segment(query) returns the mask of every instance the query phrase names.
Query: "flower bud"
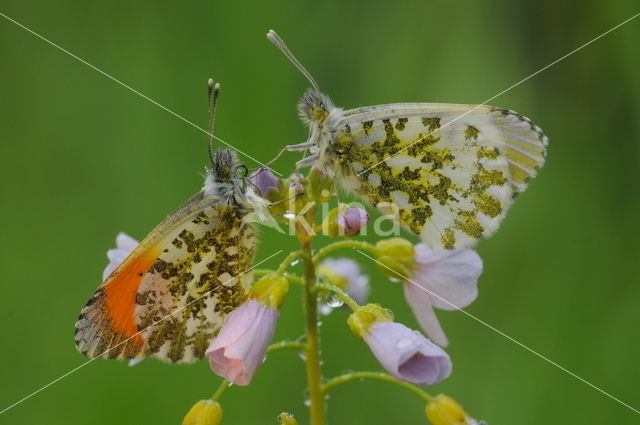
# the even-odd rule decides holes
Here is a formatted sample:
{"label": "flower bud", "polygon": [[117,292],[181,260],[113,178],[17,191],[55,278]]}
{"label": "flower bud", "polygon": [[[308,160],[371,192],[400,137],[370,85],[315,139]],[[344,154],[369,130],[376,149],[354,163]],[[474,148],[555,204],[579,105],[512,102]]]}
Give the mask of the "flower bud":
{"label": "flower bud", "polygon": [[280,180],[273,174],[271,172],[268,168],[262,167],[255,172],[249,179],[252,184],[257,188],[260,193],[261,197],[266,197],[269,192],[273,190],[278,191],[281,186]]}
{"label": "flower bud", "polygon": [[410,276],[415,264],[414,257],[414,247],[408,240],[401,238],[393,238],[380,241],[375,245],[378,250],[377,262],[380,270],[391,277],[400,280],[405,280]]}
{"label": "flower bud", "polygon": [[377,304],[367,304],[359,308],[350,315],[347,320],[347,323],[353,333],[360,338],[363,338],[373,323],[378,322],[389,322],[393,321],[393,313],[389,310],[384,308]]}
{"label": "flower bud", "polygon": [[459,404],[452,398],[442,394],[435,396],[435,400],[427,404],[425,411],[427,417],[433,425],[477,425],[478,423],[474,418],[469,417]]}
{"label": "flower bud", "polygon": [[284,301],[288,292],[289,284],[287,279],[280,275],[272,274],[263,277],[257,281],[251,289],[249,297],[256,299],[261,302],[265,306],[274,309],[279,309]]}
{"label": "flower bud", "polygon": [[347,322],[353,332],[367,343],[376,358],[389,374],[400,380],[423,386],[435,384],[447,378],[451,374],[452,365],[449,356],[439,347],[427,339],[421,334],[393,321],[392,313],[376,304],[369,304],[359,308],[349,316]]}
{"label": "flower bud", "polygon": [[309,174],[309,186],[310,196],[315,202],[319,204],[330,201],[335,193],[335,179],[330,177],[318,167],[313,167]]}
{"label": "flower bud", "polygon": [[297,420],[293,415],[289,413],[284,412],[279,415],[278,416],[279,424],[282,425],[298,425],[298,421]]}
{"label": "flower bud", "polygon": [[209,400],[201,400],[194,405],[183,419],[182,425],[217,425],[221,423],[223,413],[220,405],[217,401]]}
{"label": "flower bud", "polygon": [[361,230],[365,227],[369,220],[369,214],[364,209],[358,208],[349,208],[342,214],[337,217],[339,232],[340,235],[349,236],[353,236],[359,234]]}
{"label": "flower bud", "polygon": [[369,214],[364,210],[360,208],[351,208],[346,204],[341,204],[336,208],[332,209],[327,215],[322,224],[322,232],[328,236],[353,236],[358,234],[366,225],[369,219]]}
{"label": "flower bud", "polygon": [[263,277],[255,283],[249,294],[250,299],[228,314],[220,331],[205,353],[209,358],[211,369],[217,374],[238,385],[249,385],[257,368],[262,362],[273,336],[280,308],[287,294],[289,285],[287,279],[279,275],[272,274]]}
{"label": "flower bud", "polygon": [[256,299],[250,299],[228,314],[221,329],[206,351],[212,371],[227,380],[241,386],[248,385],[251,381],[257,368],[262,364],[269,344],[272,340],[279,312],[276,308],[269,308]]}
{"label": "flower bud", "polygon": [[318,266],[317,271],[318,276],[332,284],[342,289],[359,304],[364,304],[370,291],[369,281],[369,277],[363,274],[357,262],[351,259],[345,258],[328,258]]}

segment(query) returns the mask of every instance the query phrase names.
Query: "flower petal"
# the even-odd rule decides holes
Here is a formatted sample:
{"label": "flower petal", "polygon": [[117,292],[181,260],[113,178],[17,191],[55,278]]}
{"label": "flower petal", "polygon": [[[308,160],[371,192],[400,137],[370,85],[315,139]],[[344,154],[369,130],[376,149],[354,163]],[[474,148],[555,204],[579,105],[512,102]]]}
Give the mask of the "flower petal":
{"label": "flower petal", "polygon": [[404,289],[405,297],[422,329],[435,343],[443,347],[448,346],[448,340],[433,309],[432,300],[431,295],[422,288],[416,284],[409,282],[404,284]]}
{"label": "flower petal", "polygon": [[372,324],[365,336],[365,340],[380,363],[390,374],[399,379],[418,385],[432,385],[447,378],[451,372],[451,362],[449,356],[442,349],[426,339],[420,332],[414,331],[399,323],[391,322],[377,322]]}
{"label": "flower petal", "polygon": [[105,280],[126,258],[137,246],[139,242],[121,231],[116,238],[116,248],[107,251],[107,256],[110,261],[103,271],[103,280]]}
{"label": "flower petal", "polygon": [[[347,280],[347,284],[345,290],[350,297],[351,297],[359,304],[365,303],[370,291],[369,278],[367,275],[362,274],[360,267],[356,261],[348,258],[327,258],[321,263],[321,267],[326,266],[339,276]],[[332,282],[331,283],[336,284],[336,282]]]}
{"label": "flower petal", "polygon": [[252,184],[257,188],[261,196],[265,196],[272,190],[278,190],[280,186],[280,181],[268,168],[262,167],[255,172],[249,179]]}
{"label": "flower petal", "polygon": [[432,251],[424,244],[419,244],[415,246],[418,269],[410,280],[431,292],[431,301],[433,306],[446,310],[453,310],[466,307],[476,299],[478,294],[477,281],[482,271],[482,261],[475,251],[467,249],[444,251]]}
{"label": "flower petal", "polygon": [[357,235],[361,230],[362,228],[366,226],[369,220],[369,215],[363,208],[349,208],[342,214],[337,217],[338,226],[340,235],[349,236]]}
{"label": "flower petal", "polygon": [[268,346],[273,336],[278,315],[278,310],[266,307],[256,299],[250,299],[228,315],[223,326],[218,335],[207,349],[206,353],[209,357],[210,365],[214,372],[237,385],[248,385],[252,378],[258,366],[262,363]]}

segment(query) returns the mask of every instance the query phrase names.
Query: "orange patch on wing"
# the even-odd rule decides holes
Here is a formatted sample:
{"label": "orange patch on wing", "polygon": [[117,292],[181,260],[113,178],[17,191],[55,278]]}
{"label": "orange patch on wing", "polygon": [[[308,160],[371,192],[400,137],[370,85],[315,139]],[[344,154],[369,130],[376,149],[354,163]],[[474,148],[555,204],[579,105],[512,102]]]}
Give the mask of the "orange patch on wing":
{"label": "orange patch on wing", "polygon": [[119,268],[106,284],[104,290],[106,297],[105,302],[111,323],[114,329],[127,338],[130,338],[137,343],[143,343],[143,340],[135,321],[134,313],[136,305],[136,296],[141,282],[144,275],[159,256],[159,252],[152,248],[150,248],[138,255],[127,263],[123,268]]}

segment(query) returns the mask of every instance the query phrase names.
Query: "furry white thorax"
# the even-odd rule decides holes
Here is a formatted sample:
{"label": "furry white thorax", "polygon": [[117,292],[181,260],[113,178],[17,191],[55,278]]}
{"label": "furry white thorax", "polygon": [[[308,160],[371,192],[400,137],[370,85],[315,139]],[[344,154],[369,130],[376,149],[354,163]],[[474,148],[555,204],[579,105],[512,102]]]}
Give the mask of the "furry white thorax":
{"label": "furry white thorax", "polygon": [[244,189],[242,187],[242,181],[224,182],[216,181],[216,178],[212,170],[207,169],[207,174],[205,178],[204,189],[204,198],[213,197],[218,198],[220,204],[243,206],[246,202],[246,197],[244,193]]}
{"label": "furry white thorax", "polygon": [[246,208],[248,207],[246,192],[247,192],[247,182],[245,176],[238,175],[238,170],[246,167],[238,160],[235,153],[229,149],[223,148],[215,152],[212,161],[212,166],[207,171],[203,189],[205,198],[214,197],[218,203]]}
{"label": "furry white thorax", "polygon": [[[309,88],[298,103],[298,111],[300,116],[303,121],[310,129],[310,134],[309,141],[314,143],[315,149],[311,149],[311,154],[322,153],[327,144],[331,142],[335,136],[339,122],[344,117],[344,109],[336,107],[330,98],[324,94]],[[326,117],[321,121],[314,115],[322,111],[326,111]]]}

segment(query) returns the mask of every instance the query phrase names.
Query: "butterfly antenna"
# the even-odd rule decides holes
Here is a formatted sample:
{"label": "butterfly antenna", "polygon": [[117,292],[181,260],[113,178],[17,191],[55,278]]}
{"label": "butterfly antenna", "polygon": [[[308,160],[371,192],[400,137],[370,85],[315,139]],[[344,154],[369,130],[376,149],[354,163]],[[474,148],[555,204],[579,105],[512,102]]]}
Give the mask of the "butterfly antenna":
{"label": "butterfly antenna", "polygon": [[288,48],[284,42],[277,33],[273,30],[269,30],[267,34],[267,38],[277,47],[281,50],[281,51],[308,80],[312,86],[315,91],[320,92],[319,87],[315,80],[311,75],[298,60],[292,53]]}
{"label": "butterfly antenna", "polygon": [[208,102],[209,107],[208,112],[209,112],[208,131],[208,149],[210,158],[213,163],[213,142],[214,136],[215,118],[219,94],[220,92],[220,83],[215,83],[212,79],[208,79]]}

